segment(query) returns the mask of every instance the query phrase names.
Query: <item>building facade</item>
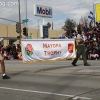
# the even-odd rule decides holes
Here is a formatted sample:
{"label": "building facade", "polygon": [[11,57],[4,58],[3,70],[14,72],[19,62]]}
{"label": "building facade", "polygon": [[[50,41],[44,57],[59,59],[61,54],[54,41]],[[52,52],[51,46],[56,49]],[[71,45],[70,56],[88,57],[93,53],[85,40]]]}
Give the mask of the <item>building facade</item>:
{"label": "building facade", "polygon": [[[16,32],[16,25],[10,25],[4,24],[0,24],[0,37],[4,38],[3,43],[4,46],[6,46],[13,43],[18,44],[19,43],[19,39],[16,37],[19,36],[19,33]],[[35,39],[33,38],[38,39],[40,38],[40,33],[39,35],[40,31],[39,29],[29,28],[28,29],[28,36],[33,37],[31,38]],[[49,37],[47,38],[58,38],[59,35],[65,33],[65,31],[63,30],[49,30]],[[21,31],[22,38],[26,38],[25,37],[23,34],[23,27],[25,26],[21,26],[22,33]]]}

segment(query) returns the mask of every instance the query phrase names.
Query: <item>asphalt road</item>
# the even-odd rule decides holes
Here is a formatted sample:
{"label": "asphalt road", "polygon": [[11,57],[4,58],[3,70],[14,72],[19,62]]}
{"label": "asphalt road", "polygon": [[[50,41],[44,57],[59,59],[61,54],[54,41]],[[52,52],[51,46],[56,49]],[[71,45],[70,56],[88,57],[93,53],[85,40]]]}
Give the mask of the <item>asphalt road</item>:
{"label": "asphalt road", "polygon": [[[79,66],[72,66],[71,63],[73,61],[69,60],[64,61],[48,62],[42,62],[30,64],[24,64],[22,63],[24,62],[15,60],[13,61],[5,61],[6,68],[6,72],[9,76],[10,74],[11,79],[7,80],[2,80],[4,79],[0,78],[0,100],[78,100],[79,97],[79,100],[100,100],[100,62],[99,60],[95,60],[87,61],[92,65],[90,66],[83,66],[83,61],[79,60],[77,64]],[[0,72],[1,76],[2,76],[1,70]]]}

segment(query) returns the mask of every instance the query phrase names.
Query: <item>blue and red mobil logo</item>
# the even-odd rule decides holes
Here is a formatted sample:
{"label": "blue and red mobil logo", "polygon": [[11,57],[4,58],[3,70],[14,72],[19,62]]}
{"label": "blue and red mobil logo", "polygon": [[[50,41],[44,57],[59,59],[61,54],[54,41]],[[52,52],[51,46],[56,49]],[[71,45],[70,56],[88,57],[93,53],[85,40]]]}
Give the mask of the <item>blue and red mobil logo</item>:
{"label": "blue and red mobil logo", "polygon": [[52,9],[43,8],[41,7],[37,7],[37,13],[39,14],[52,15]]}
{"label": "blue and red mobil logo", "polygon": [[34,5],[34,14],[35,16],[48,17],[52,17],[52,8],[50,7],[38,5]]}

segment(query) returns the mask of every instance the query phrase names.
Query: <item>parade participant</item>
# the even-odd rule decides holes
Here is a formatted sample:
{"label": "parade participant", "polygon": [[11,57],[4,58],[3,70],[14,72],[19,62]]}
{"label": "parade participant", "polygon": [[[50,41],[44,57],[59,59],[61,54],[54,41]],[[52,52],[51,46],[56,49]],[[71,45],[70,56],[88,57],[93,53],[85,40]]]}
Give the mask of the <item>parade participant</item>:
{"label": "parade participant", "polygon": [[76,39],[76,50],[77,48],[76,54],[76,58],[73,60],[72,65],[74,66],[78,66],[76,65],[77,61],[82,54],[82,56],[84,64],[84,66],[89,66],[91,65],[87,63],[86,55],[84,43],[82,36],[82,32],[80,32],[82,31],[78,32]]}
{"label": "parade participant", "polygon": [[9,76],[5,74],[5,66],[3,54],[1,50],[2,45],[1,44],[1,40],[0,42],[0,60],[2,73],[3,75],[2,74],[2,79],[10,79],[10,77]]}

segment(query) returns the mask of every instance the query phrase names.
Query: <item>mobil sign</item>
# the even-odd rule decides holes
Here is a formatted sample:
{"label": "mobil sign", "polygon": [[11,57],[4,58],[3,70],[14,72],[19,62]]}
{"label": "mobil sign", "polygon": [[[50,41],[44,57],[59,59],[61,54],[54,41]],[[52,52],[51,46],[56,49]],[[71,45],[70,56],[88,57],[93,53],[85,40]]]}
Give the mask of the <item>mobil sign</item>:
{"label": "mobil sign", "polygon": [[36,16],[47,17],[52,18],[52,8],[50,7],[38,5],[35,4],[34,7],[34,15]]}

